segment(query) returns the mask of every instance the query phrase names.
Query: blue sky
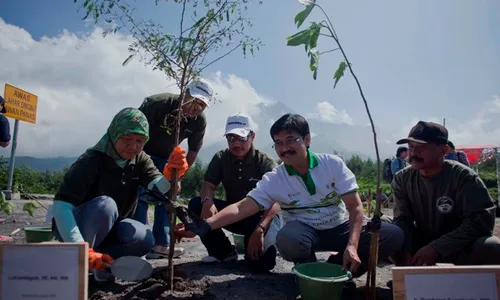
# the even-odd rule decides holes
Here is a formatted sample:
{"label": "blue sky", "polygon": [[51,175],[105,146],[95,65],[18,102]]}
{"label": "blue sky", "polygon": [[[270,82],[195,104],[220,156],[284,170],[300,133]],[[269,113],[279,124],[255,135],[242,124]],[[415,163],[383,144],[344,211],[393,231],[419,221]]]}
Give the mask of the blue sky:
{"label": "blue sky", "polygon": [[[447,125],[460,144],[483,143],[499,143],[500,139],[497,129],[483,126],[492,120],[497,107],[496,95],[500,95],[500,1],[485,1],[448,0],[394,1],[331,1],[321,0],[317,3],[322,5],[330,16],[342,43],[361,82],[377,125],[402,134],[418,119],[447,120]],[[252,10],[255,20],[251,34],[260,37],[266,46],[254,56],[244,59],[238,52],[212,67],[205,75],[221,72],[224,79],[233,74],[246,82],[259,97],[283,102],[298,113],[308,114],[317,103],[325,101],[349,115],[355,125],[365,125],[368,120],[352,76],[345,76],[334,91],[332,76],[341,58],[337,52],[321,58],[318,80],[313,80],[303,48],[286,47],[286,37],[297,31],[293,21],[295,14],[304,7],[296,0],[266,0],[264,4]],[[84,12],[78,12],[78,6],[69,0],[34,1],[24,0],[0,1],[0,17],[6,23],[27,31],[36,42],[44,35],[55,39],[65,30],[71,33],[86,34],[93,30],[92,25],[80,20]],[[132,3],[141,3],[138,15],[165,20],[164,27],[177,29],[178,17],[170,4],[150,5],[153,1],[141,0]],[[322,50],[333,48],[332,40],[320,39],[319,46]],[[10,74],[0,72],[0,83],[11,81]],[[320,11],[314,11],[306,22],[322,18]],[[239,94],[230,94],[230,98],[239,98]],[[56,66],[51,72],[57,72]]]}

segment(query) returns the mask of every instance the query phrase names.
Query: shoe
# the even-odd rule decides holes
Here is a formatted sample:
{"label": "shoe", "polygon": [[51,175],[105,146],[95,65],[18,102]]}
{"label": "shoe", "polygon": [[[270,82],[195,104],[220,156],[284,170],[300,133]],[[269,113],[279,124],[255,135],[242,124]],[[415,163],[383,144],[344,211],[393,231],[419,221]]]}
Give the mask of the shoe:
{"label": "shoe", "polygon": [[[163,259],[168,258],[169,251],[169,247],[161,246],[156,245],[158,246],[153,247],[149,253],[145,255],[147,259]],[[177,258],[184,254],[184,249],[180,247],[175,247],[174,252],[173,258]]]}
{"label": "shoe", "polygon": [[203,257],[201,261],[206,264],[220,263],[224,263],[228,262],[237,261],[238,259],[238,254],[235,250],[232,252],[225,258],[221,260],[213,256],[207,256]]}
{"label": "shoe", "polygon": [[255,272],[259,273],[263,273],[271,271],[276,265],[276,255],[277,251],[275,247],[276,246],[270,246],[264,253],[257,261],[247,260],[247,261],[250,265],[251,269]]}
{"label": "shoe", "polygon": [[107,282],[114,281],[115,279],[111,272],[107,271],[93,270],[93,273],[95,281],[100,282]]}
{"label": "shoe", "polygon": [[356,290],[357,286],[355,281],[352,279],[350,279],[344,282],[344,290],[351,291]]}

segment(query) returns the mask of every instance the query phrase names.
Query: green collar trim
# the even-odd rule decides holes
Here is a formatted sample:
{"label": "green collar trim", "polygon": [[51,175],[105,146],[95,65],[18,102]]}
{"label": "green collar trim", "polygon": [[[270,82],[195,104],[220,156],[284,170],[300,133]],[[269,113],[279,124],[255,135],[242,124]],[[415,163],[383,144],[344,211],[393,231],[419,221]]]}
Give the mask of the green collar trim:
{"label": "green collar trim", "polygon": [[[310,174],[309,170],[307,172],[304,176],[301,173],[291,166],[285,164],[285,168],[289,176],[293,176],[295,175],[300,177],[303,181],[310,195],[315,195],[316,193],[316,189],[315,184]],[[318,166],[319,162],[319,161],[315,153],[314,153],[309,150],[307,150],[308,158],[309,162],[308,169],[313,169],[314,168]]]}

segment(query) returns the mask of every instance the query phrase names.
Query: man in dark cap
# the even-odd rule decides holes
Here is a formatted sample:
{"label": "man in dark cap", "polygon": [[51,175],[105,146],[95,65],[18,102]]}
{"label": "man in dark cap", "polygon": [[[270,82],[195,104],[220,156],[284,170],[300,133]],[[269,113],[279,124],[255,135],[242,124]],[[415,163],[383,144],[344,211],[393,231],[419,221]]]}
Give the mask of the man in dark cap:
{"label": "man in dark cap", "polygon": [[500,264],[500,239],[492,235],[495,223],[495,206],[484,184],[477,174],[459,162],[444,159],[447,152],[448,132],[446,128],[436,123],[420,121],[411,130],[407,138],[402,139],[396,144],[408,144],[411,167],[403,170],[395,175],[392,184],[393,195],[395,203],[394,212],[394,223],[401,227],[406,235],[400,257],[395,258],[396,264],[417,266],[430,265],[440,262],[465,265]]}
{"label": "man in dark cap", "polygon": [[4,148],[8,146],[10,143],[11,138],[10,131],[10,126],[9,122],[7,118],[4,114],[6,113],[5,102],[4,98],[0,96],[0,146]]}

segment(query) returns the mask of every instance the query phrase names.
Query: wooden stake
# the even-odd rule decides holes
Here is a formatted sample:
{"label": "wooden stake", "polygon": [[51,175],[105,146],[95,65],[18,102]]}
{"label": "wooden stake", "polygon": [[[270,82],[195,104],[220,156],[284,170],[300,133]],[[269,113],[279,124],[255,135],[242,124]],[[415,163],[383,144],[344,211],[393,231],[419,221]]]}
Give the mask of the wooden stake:
{"label": "wooden stake", "polygon": [[[370,254],[368,266],[369,281],[368,283],[367,290],[365,295],[367,300],[376,300],[376,268],[378,260],[378,248],[379,230],[374,231],[376,232],[372,232],[371,244],[370,249]],[[376,195],[376,205],[374,215],[374,217],[380,217],[381,213],[381,188],[378,188]]]}
{"label": "wooden stake", "polygon": [[[371,217],[371,205],[372,195],[371,188],[369,188],[368,193],[368,203],[367,208],[368,206],[368,217]],[[370,286],[371,278],[373,275],[370,268],[368,267],[367,274],[366,282],[365,287],[369,287]],[[371,256],[370,254],[368,261],[368,266],[369,266],[371,265]],[[365,289],[365,292],[369,291],[367,290],[369,289]]]}

